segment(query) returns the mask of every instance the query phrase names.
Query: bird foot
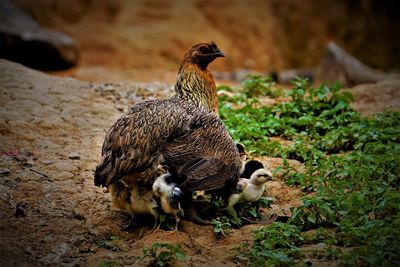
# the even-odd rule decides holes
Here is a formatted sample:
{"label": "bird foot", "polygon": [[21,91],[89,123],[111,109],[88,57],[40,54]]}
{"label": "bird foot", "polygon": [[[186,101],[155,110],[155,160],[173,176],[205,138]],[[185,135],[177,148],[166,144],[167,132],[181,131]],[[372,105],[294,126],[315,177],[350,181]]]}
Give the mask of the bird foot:
{"label": "bird foot", "polygon": [[130,232],[138,228],[139,224],[139,218],[137,216],[133,216],[127,225],[122,228],[125,232],[126,231]]}
{"label": "bird foot", "polygon": [[200,217],[198,214],[196,209],[192,206],[191,206],[186,209],[188,210],[185,210],[185,215],[186,219],[200,225],[212,225],[212,222],[201,218]]}
{"label": "bird foot", "polygon": [[172,236],[170,235],[175,234],[177,238],[179,238],[181,241],[182,239],[181,235],[180,235],[178,230],[176,229],[174,230],[172,230],[166,231],[165,235],[168,236]]}

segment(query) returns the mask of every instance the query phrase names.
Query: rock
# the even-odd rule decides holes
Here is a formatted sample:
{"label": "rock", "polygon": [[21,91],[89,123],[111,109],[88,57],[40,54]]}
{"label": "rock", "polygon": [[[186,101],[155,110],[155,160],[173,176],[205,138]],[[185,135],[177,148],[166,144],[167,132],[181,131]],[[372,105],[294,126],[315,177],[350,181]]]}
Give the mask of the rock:
{"label": "rock", "polygon": [[53,163],[53,161],[49,160],[42,160],[41,162],[45,165],[49,165]]}
{"label": "rock", "polygon": [[292,69],[280,71],[281,72],[272,73],[273,80],[274,80],[281,84],[291,84],[292,80],[293,80],[297,77],[306,78],[309,80],[307,81],[313,82],[315,76],[316,70],[316,68],[303,68],[301,69]]}
{"label": "rock", "polygon": [[34,255],[34,252],[31,246],[26,246],[24,250],[28,255]]}
{"label": "rock", "polygon": [[62,256],[66,254],[69,250],[69,245],[63,242],[53,248],[52,253],[49,254],[41,259],[40,261],[46,264],[53,265],[59,262]]}
{"label": "rock", "polygon": [[11,179],[4,179],[3,181],[4,185],[11,189],[15,189],[16,188],[18,183],[17,182],[15,179],[9,178]]}
{"label": "rock", "polygon": [[79,154],[75,152],[72,152],[68,155],[69,159],[77,160],[81,159],[80,158]]}
{"label": "rock", "polygon": [[20,155],[15,156],[15,160],[16,159],[21,162],[25,162],[27,160],[27,156],[19,154]]}
{"label": "rock", "polygon": [[366,65],[347,52],[342,48],[333,42],[328,42],[325,53],[318,68],[316,75],[316,82],[329,81],[333,82],[338,80],[342,85],[351,86],[367,83],[374,83],[386,80],[400,79],[400,73],[385,73],[370,67]]}
{"label": "rock", "polygon": [[67,35],[61,32],[47,29],[38,24],[31,16],[18,8],[10,0],[2,0],[0,3],[0,57],[15,61],[34,68],[51,70],[52,69],[66,69],[77,64],[78,58],[78,50],[73,39]]}
{"label": "rock", "polygon": [[[0,204],[3,205],[5,205],[4,204],[12,206],[14,202],[12,191],[8,186],[1,184],[0,185]],[[5,206],[1,206],[3,207]]]}
{"label": "rock", "polygon": [[25,163],[24,161],[24,165],[30,167],[35,165],[35,162],[31,159],[27,160]]}
{"label": "rock", "polygon": [[68,171],[61,171],[63,172],[59,172],[57,175],[57,178],[62,179],[70,179],[74,177],[74,174]]}
{"label": "rock", "polygon": [[26,217],[26,204],[24,202],[20,202],[16,205],[15,216],[16,217]]}
{"label": "rock", "polygon": [[22,149],[21,149],[19,153],[21,153],[19,154],[27,157],[34,155],[33,154],[30,150],[29,150],[25,148],[24,148]]}
{"label": "rock", "polygon": [[12,171],[10,169],[6,168],[0,168],[0,174],[3,175],[7,175]]}
{"label": "rock", "polygon": [[43,241],[48,242],[50,242],[54,241],[54,237],[50,234],[48,235],[43,238]]}
{"label": "rock", "polygon": [[73,173],[79,170],[78,169],[78,168],[72,164],[66,161],[60,161],[53,164],[52,165],[53,168],[57,169],[57,170],[62,172],[64,171]]}
{"label": "rock", "polygon": [[61,128],[64,123],[64,122],[61,118],[57,117],[52,117],[48,118],[38,121],[38,125],[39,125],[45,129],[49,129],[49,130],[57,128]]}

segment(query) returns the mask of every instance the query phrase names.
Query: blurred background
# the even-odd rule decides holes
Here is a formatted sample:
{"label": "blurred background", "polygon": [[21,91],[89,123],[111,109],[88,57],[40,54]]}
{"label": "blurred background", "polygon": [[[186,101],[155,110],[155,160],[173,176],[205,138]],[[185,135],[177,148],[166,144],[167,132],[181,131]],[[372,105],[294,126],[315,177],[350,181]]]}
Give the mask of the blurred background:
{"label": "blurred background", "polygon": [[[184,52],[195,43],[214,40],[228,57],[218,60],[210,66],[213,71],[224,73],[234,72],[241,70],[269,73],[283,70],[315,67],[319,64],[329,41],[333,41],[360,61],[373,68],[385,71],[398,71],[400,67],[400,28],[399,1],[359,0],[348,1],[344,0],[278,0],[218,1],[114,0],[15,0],[10,1],[45,28],[62,32],[72,38],[75,49],[70,57],[70,64],[36,67],[60,76],[72,76],[82,80],[99,81],[126,81],[149,82],[157,81],[173,83]],[[45,55],[40,53],[34,61],[40,61]],[[3,52],[1,57],[8,57]]]}

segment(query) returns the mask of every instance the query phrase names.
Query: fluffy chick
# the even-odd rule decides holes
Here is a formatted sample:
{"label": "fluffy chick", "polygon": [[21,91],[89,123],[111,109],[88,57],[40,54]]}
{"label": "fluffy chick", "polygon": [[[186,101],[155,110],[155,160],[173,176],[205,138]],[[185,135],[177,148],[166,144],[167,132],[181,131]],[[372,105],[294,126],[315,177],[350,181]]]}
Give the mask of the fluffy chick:
{"label": "fluffy chick", "polygon": [[133,217],[129,223],[124,229],[128,230],[136,227],[139,222],[138,219],[139,219],[138,215],[145,215],[143,214],[151,215],[155,220],[155,227],[159,221],[159,215],[156,211],[157,207],[158,207],[157,200],[152,190],[146,186],[138,183],[131,183],[128,188],[121,180],[117,182],[110,185],[110,191],[112,198],[112,202],[118,209],[125,210]]}
{"label": "fluffy chick", "polygon": [[[265,185],[267,181],[272,180],[272,173],[267,169],[265,169],[262,163],[257,161],[251,160],[253,161],[248,161],[245,165],[244,171],[237,185],[237,191],[229,196],[228,200],[228,204],[226,209],[232,216],[238,222],[238,217],[234,207],[237,203],[242,202],[254,202],[260,199],[263,194],[265,190]],[[249,178],[247,177],[249,174]]]}
{"label": "fluffy chick", "polygon": [[181,209],[180,198],[184,195],[180,188],[176,186],[176,184],[171,182],[171,174],[167,173],[158,177],[153,184],[153,191],[155,195],[160,198],[161,208],[165,213],[170,214],[174,216],[176,222],[175,231],[177,231],[180,218],[182,218],[184,214],[182,207]]}

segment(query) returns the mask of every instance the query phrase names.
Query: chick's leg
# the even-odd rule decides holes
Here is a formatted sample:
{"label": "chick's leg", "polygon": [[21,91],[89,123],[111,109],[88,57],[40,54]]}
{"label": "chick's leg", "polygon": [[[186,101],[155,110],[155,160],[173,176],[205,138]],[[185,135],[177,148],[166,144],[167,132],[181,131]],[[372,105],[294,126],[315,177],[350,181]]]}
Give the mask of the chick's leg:
{"label": "chick's leg", "polygon": [[240,219],[239,219],[236,211],[233,206],[227,206],[225,209],[231,216],[236,224],[240,224]]}
{"label": "chick's leg", "polygon": [[160,230],[161,224],[161,219],[160,215],[156,210],[156,208],[153,208],[151,212],[151,216],[152,214],[154,218],[154,223],[153,227],[150,231],[150,233],[154,233]]}
{"label": "chick's leg", "polygon": [[235,205],[239,202],[240,196],[239,194],[233,194],[229,197],[228,202],[228,204],[226,208],[225,209],[232,217],[233,218],[235,223],[238,224],[240,224],[240,220],[238,217],[236,210],[234,209],[234,205]]}

